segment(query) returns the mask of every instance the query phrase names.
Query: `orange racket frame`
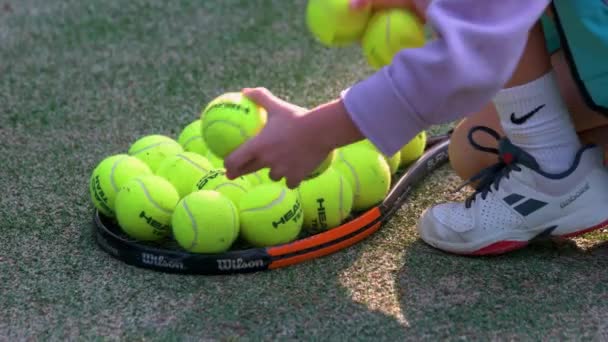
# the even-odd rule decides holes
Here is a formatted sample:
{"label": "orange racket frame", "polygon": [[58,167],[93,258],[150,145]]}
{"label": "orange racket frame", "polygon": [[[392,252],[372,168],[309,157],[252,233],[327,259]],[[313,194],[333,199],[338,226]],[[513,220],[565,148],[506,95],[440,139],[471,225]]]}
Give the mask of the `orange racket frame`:
{"label": "orange racket frame", "polygon": [[101,215],[96,211],[94,217],[94,230],[95,238],[100,248],[112,256],[128,264],[163,272],[210,275],[221,274],[247,273],[280,268],[300,263],[334,253],[360,242],[380,229],[383,224],[392,217],[396,210],[400,208],[412,188],[434,170],[448,161],[447,149],[449,142],[449,135],[428,138],[426,150],[422,157],[407,169],[395,183],[384,201],[377,206],[366,211],[340,226],[324,232],[303,238],[287,244],[264,248],[254,248],[239,250],[233,250],[220,254],[200,254],[190,253],[176,247],[171,248],[160,245],[140,242],[126,236],[114,221]]}

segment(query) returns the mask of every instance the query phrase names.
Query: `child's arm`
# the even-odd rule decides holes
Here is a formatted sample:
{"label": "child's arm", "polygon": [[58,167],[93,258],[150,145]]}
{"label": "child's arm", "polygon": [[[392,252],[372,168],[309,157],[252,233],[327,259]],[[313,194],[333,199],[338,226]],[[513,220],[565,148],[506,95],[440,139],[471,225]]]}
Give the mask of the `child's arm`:
{"label": "child's arm", "polygon": [[[343,93],[342,98],[308,111],[280,100],[264,89],[250,89],[243,92],[269,111],[269,120],[264,129],[225,159],[228,176],[232,178],[267,167],[271,168],[270,177],[275,180],[285,177],[289,186],[294,187],[318,165],[332,149],[368,137],[385,155],[393,155],[419,132],[433,124],[448,122],[460,118],[481,108],[506,84],[518,63],[527,41],[528,33],[548,5],[550,0],[530,0],[526,2],[519,0],[435,0],[426,8],[426,20],[439,35],[438,39],[420,48],[401,51],[391,64]],[[425,1],[417,1],[418,8],[425,8]]]}
{"label": "child's arm", "polygon": [[[401,51],[390,65],[344,92],[342,96],[345,107],[358,128],[368,138],[385,154],[392,155],[420,131],[433,124],[449,122],[481,109],[508,81],[516,67],[526,44],[528,32],[539,19],[550,0],[534,0],[523,2],[519,0],[436,0],[430,2],[425,13],[427,23],[433,27],[440,38],[420,48]],[[418,1],[419,7],[425,7],[424,1]]]}

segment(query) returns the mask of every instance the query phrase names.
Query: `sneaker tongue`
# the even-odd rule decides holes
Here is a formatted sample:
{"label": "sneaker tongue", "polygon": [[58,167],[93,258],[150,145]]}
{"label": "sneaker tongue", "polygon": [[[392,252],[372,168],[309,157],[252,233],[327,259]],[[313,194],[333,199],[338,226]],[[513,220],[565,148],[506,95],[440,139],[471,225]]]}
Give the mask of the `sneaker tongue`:
{"label": "sneaker tongue", "polygon": [[517,146],[510,142],[510,140],[506,138],[502,138],[499,142],[498,150],[501,161],[508,165],[514,163],[520,164],[537,171],[539,170],[539,166],[534,157]]}

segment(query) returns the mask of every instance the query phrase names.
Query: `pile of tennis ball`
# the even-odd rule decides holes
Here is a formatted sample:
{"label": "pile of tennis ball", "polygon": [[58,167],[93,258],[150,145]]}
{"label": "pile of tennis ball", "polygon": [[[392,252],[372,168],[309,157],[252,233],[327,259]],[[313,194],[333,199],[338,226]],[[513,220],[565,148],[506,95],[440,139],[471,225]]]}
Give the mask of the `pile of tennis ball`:
{"label": "pile of tennis ball", "polygon": [[267,115],[265,110],[240,93],[226,93],[211,101],[203,110],[200,118],[186,125],[176,140],[164,135],[147,135],[133,142],[127,152],[110,156],[102,160],[94,170],[90,179],[90,195],[95,206],[102,215],[115,221],[128,236],[137,240],[161,242],[174,240],[185,250],[196,253],[220,253],[229,250],[238,239],[251,246],[266,247],[290,242],[299,237],[301,233],[314,234],[337,227],[352,215],[370,208],[383,200],[389,192],[393,176],[401,166],[409,165],[422,154],[426,143],[426,136],[424,132],[412,140],[401,152],[389,157],[382,156],[370,141],[362,141],[333,151],[317,169],[296,189],[287,188],[284,181],[274,182],[269,177],[269,170],[265,169],[231,180],[226,177],[223,159],[243,143],[260,132],[266,123]]}
{"label": "pile of tennis ball", "polygon": [[373,67],[377,69],[389,64],[395,55],[402,49],[419,47],[424,45],[428,34],[421,20],[410,11],[400,8],[373,11],[371,5],[366,8],[358,10],[351,10],[349,4],[351,0],[309,0],[307,5],[306,22],[308,29],[319,42],[328,47],[343,47],[359,42],[368,63]]}

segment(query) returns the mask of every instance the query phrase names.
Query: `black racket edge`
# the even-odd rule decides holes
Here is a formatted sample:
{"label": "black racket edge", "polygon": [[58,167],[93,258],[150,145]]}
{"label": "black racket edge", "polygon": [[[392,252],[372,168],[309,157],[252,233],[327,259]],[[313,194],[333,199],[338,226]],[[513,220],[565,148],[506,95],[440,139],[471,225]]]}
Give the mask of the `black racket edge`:
{"label": "black racket edge", "polygon": [[278,260],[308,253],[312,250],[323,248],[361,234],[375,226],[379,222],[383,222],[391,218],[405,200],[415,185],[427,175],[447,161],[447,148],[449,141],[449,134],[429,138],[427,142],[427,150],[420,159],[410,166],[407,172],[402,175],[387,197],[379,206],[382,215],[378,219],[371,222],[350,234],[320,245],[288,254],[277,256],[273,256],[268,253],[268,248],[253,248],[244,250],[230,251],[217,255],[196,254],[175,250],[163,249],[126,239],[108,228],[106,220],[96,210],[94,217],[94,233],[95,239],[100,248],[113,257],[130,265],[167,273],[173,273],[199,275],[221,275],[258,272],[269,269],[271,263]]}
{"label": "black racket edge", "polygon": [[113,257],[130,265],[167,273],[191,274],[196,275],[214,275],[256,272],[266,270],[272,261],[271,256],[267,253],[265,248],[257,248],[235,251],[230,251],[217,255],[196,254],[174,250],[162,249],[128,240],[112,231],[108,228],[96,210],[95,219],[95,240],[102,249]]}
{"label": "black racket edge", "polygon": [[423,156],[414,163],[400,178],[393,187],[380,207],[383,214],[383,220],[385,221],[391,218],[402,205],[407,198],[413,188],[422,180],[431,173],[449,161],[448,154],[449,139],[450,135],[446,134],[441,136],[433,137],[433,140],[429,141],[428,147]]}
{"label": "black racket edge", "polygon": [[448,161],[447,149],[449,144],[449,135],[435,137],[427,144],[428,148],[423,156],[408,168],[408,171],[404,173],[393,187],[385,199],[379,206],[380,211],[382,214],[379,218],[368,223],[352,233],[316,246],[306,249],[299,250],[293,253],[281,255],[273,258],[273,260],[278,260],[308,253],[349,239],[364,232],[373,227],[379,222],[384,222],[389,220],[401,206],[404,203],[412,189],[422,180],[432,172],[443,165]]}

